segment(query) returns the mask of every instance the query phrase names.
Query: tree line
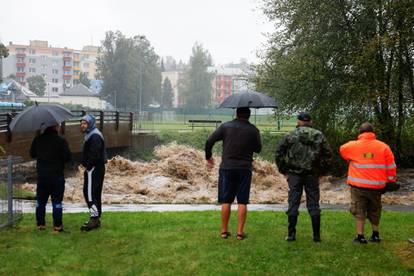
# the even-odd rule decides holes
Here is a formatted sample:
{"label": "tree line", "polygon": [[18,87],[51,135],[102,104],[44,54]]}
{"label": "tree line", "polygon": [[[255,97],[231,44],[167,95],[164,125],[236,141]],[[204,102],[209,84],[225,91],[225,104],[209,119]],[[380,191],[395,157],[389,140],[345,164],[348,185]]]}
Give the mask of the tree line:
{"label": "tree line", "polygon": [[302,0],[285,0],[279,1],[263,0],[263,10],[268,19],[274,24],[276,31],[269,36],[268,44],[262,56],[262,62],[257,67],[258,74],[256,79],[257,87],[275,97],[280,103],[280,112],[284,114],[305,110],[312,112],[317,119],[316,124],[325,131],[335,133],[339,140],[350,129],[354,129],[363,121],[373,122],[381,139],[392,145],[399,160],[406,155],[414,156],[413,138],[413,117],[414,85],[413,81],[414,27],[414,2],[409,0],[394,1],[390,0],[320,0],[316,1]]}
{"label": "tree line", "polygon": [[[103,81],[101,93],[108,101],[120,108],[131,109],[137,109],[153,104],[157,104],[163,107],[171,107],[173,102],[173,88],[170,80],[167,78],[162,82],[162,71],[165,70],[164,63],[156,53],[150,42],[145,36],[139,35],[131,37],[127,37],[119,31],[109,31],[107,32],[100,48],[100,54],[97,60],[97,78]],[[184,66],[181,63],[177,65],[175,61],[170,58],[167,60],[169,68],[175,68],[179,67],[184,68],[182,80],[178,83],[179,94],[185,104],[197,107],[206,107],[210,102],[210,95],[212,75],[207,72],[207,66],[211,65],[211,56],[201,45],[196,43],[193,48],[192,54],[188,65]]]}

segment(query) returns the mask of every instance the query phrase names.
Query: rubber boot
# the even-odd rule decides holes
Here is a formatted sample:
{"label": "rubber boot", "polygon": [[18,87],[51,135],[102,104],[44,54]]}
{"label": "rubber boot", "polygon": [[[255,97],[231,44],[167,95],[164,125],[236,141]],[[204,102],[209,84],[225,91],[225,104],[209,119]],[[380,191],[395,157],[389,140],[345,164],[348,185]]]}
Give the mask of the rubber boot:
{"label": "rubber boot", "polygon": [[320,215],[314,215],[316,216],[311,216],[312,227],[313,231],[313,241],[316,242],[321,242],[320,233]]}
{"label": "rubber boot", "polygon": [[286,241],[291,242],[296,240],[296,232],[297,216],[288,216],[288,235],[285,239]]}

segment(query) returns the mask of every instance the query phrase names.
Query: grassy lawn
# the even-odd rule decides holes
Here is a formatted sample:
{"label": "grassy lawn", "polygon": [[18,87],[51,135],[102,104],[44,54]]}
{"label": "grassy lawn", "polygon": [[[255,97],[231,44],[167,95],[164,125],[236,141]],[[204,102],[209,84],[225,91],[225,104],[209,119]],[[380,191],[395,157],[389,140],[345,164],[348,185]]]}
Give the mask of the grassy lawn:
{"label": "grassy lawn", "polygon": [[[58,235],[51,234],[51,229],[41,232],[34,229],[34,215],[27,214],[18,228],[2,231],[0,237],[0,275],[135,275],[139,274],[154,275],[177,275],[208,274],[245,275],[256,274],[279,275],[283,274],[316,275],[409,275],[408,268],[414,268],[414,246],[405,242],[409,236],[414,235],[414,213],[402,213],[384,212],[381,233],[383,240],[380,244],[361,245],[352,243],[354,232],[353,221],[349,213],[325,211],[322,218],[322,243],[316,244],[311,241],[311,229],[309,217],[303,212],[299,219],[298,232],[298,241],[289,244],[283,240],[287,226],[285,213],[279,212],[253,212],[249,213],[246,231],[250,236],[244,241],[236,241],[234,234],[228,241],[218,238],[219,212],[141,213],[105,213],[102,228],[94,232],[82,233],[78,229],[86,214],[64,214],[65,228],[71,232]],[[231,230],[235,229],[233,216]]]}

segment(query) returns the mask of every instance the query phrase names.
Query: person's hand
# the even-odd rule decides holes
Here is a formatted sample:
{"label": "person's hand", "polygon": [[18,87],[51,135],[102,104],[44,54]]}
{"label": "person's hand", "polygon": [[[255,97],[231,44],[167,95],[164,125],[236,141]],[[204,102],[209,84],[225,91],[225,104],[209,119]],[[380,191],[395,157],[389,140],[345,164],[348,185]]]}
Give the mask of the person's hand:
{"label": "person's hand", "polygon": [[212,156],[211,158],[206,160],[206,165],[208,169],[212,169],[214,166],[214,160]]}

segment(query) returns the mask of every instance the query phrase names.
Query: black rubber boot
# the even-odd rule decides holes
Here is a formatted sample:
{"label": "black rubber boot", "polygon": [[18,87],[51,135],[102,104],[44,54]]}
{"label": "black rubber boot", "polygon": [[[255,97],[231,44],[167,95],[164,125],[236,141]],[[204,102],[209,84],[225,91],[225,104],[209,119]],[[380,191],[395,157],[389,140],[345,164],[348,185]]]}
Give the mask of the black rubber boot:
{"label": "black rubber boot", "polygon": [[297,216],[288,216],[288,235],[285,239],[286,241],[291,242],[296,240],[296,232]]}
{"label": "black rubber boot", "polygon": [[320,233],[320,215],[314,215],[316,216],[311,216],[312,227],[313,231],[313,241],[316,242],[321,242]]}

